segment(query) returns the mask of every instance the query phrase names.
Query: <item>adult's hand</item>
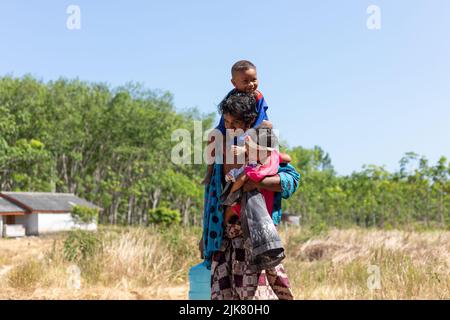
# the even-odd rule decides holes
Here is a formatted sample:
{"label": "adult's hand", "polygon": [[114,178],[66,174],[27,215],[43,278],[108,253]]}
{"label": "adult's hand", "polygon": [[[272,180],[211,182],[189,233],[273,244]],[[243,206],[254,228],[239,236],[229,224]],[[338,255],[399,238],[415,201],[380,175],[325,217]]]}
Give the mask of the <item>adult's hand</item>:
{"label": "adult's hand", "polygon": [[258,183],[253,181],[249,179],[249,181],[243,186],[243,190],[244,192],[248,192],[253,190],[257,188],[261,189],[265,189],[276,192],[281,192],[281,181],[279,175],[275,175],[273,176],[264,178],[263,180]]}
{"label": "adult's hand", "polygon": [[244,184],[243,189],[243,191],[246,192],[252,191],[257,188],[259,187],[259,183],[256,182],[250,179]]}

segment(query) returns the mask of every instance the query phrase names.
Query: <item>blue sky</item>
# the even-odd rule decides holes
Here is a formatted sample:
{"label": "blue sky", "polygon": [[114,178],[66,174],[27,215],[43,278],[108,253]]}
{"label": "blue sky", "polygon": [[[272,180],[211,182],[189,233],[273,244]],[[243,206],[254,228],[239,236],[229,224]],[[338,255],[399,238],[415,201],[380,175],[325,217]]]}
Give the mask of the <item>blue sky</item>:
{"label": "blue sky", "polygon": [[[0,5],[0,75],[11,74],[19,76],[29,73],[46,81],[63,77],[105,82],[115,86],[131,81],[142,82],[149,88],[167,90],[173,93],[176,107],[180,109],[195,107],[206,113],[215,111],[217,104],[230,88],[229,70],[234,61],[245,58],[253,61],[258,67],[260,86],[270,107],[269,116],[289,145],[313,146],[318,145],[331,154],[333,163],[339,174],[347,174],[360,169],[363,164],[385,165],[390,170],[397,169],[399,160],[405,152],[414,151],[427,157],[434,163],[442,154],[450,158],[450,19],[450,2],[446,0],[384,1],[380,0],[326,1],[194,1],[103,1],[95,0],[47,1],[1,0]],[[81,30],[66,29],[67,7],[73,3],[81,8]],[[366,26],[368,5],[377,5],[381,10],[381,30],[369,30]]]}

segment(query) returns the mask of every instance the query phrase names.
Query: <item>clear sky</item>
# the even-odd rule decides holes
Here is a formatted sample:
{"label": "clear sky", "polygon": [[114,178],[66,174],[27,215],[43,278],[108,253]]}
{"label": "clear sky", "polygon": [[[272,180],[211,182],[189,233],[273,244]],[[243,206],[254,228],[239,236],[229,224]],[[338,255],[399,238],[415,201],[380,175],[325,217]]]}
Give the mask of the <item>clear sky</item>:
{"label": "clear sky", "polygon": [[[174,94],[176,107],[180,109],[195,107],[206,113],[215,111],[217,104],[230,88],[229,69],[236,60],[249,59],[258,66],[260,87],[269,105],[269,116],[288,144],[309,147],[318,145],[328,152],[338,173],[347,174],[360,169],[363,164],[385,165],[390,170],[397,169],[399,160],[405,152],[414,151],[435,162],[441,155],[450,156],[450,0],[384,0],[236,1],[187,1],[163,0],[155,1],[45,0],[35,1],[1,0],[0,5],[0,75],[11,74],[19,76],[29,73],[46,81],[63,77],[105,82],[117,86],[129,81],[142,82],[149,88],[168,90]],[[68,5],[79,5],[81,12],[81,30],[69,30],[66,26]],[[377,5],[381,11],[381,30],[369,30],[365,24],[370,15],[365,12],[369,5]]]}

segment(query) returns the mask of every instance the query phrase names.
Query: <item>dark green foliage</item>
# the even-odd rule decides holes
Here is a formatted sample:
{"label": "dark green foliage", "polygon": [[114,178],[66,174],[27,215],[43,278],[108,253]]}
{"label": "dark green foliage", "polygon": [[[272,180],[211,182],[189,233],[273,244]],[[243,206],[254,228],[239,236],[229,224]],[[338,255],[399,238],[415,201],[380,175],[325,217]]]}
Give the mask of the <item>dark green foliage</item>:
{"label": "dark green foliage", "polygon": [[73,206],[71,214],[77,222],[86,223],[91,223],[97,221],[99,212],[98,209],[86,207],[84,206]]}
{"label": "dark green foliage", "polygon": [[323,151],[318,147],[312,150],[297,147],[287,151],[292,155],[294,165],[298,168],[302,175],[302,185],[296,194],[284,203],[286,211],[301,215],[302,223],[317,227],[324,226],[347,227],[353,225],[364,227],[376,227],[389,229],[412,225],[415,229],[450,228],[450,164],[446,158],[442,156],[436,165],[430,166],[425,157],[420,157],[413,153],[407,153],[400,161],[400,171],[392,173],[388,172],[385,168],[372,165],[364,166],[362,171],[353,173],[348,176],[339,176],[334,173],[328,155],[324,156]]}
{"label": "dark green foliage", "polygon": [[149,221],[150,223],[167,225],[178,224],[180,223],[181,219],[180,212],[177,210],[173,210],[163,207],[159,207],[159,208],[152,210],[149,211]]}
{"label": "dark green foliage", "polygon": [[8,77],[0,78],[0,191],[42,191],[71,192],[96,203],[104,209],[99,216],[99,223],[124,224],[147,224],[149,210],[158,208],[162,204],[170,209],[181,211],[184,224],[197,223],[201,220],[203,187],[199,184],[205,171],[205,165],[174,165],[171,160],[171,149],[174,144],[171,140],[171,134],[175,129],[184,128],[193,134],[193,120],[202,120],[205,131],[212,126],[213,115],[202,115],[194,109],[177,112],[173,106],[171,94],[147,90],[138,84],[128,84],[122,88],[111,89],[105,85],[65,79],[44,83],[31,77],[16,78]]}
{"label": "dark green foliage", "polygon": [[[120,88],[112,89],[103,84],[61,79],[45,83],[31,77],[15,78],[6,76],[0,79],[0,191],[41,191],[72,192],[97,204],[104,209],[99,216],[99,223],[134,225],[146,225],[151,222],[178,221],[181,215],[182,223],[200,225],[203,213],[203,186],[199,183],[204,175],[206,165],[176,165],[171,160],[171,151],[174,144],[171,137],[173,130],[183,128],[190,132],[193,140],[194,120],[203,121],[203,130],[213,127],[214,115],[203,115],[194,109],[176,111],[170,94],[150,91],[137,84],[129,84]],[[301,223],[313,226],[318,233],[330,226],[345,227],[352,225],[367,227],[396,228],[407,225],[419,229],[450,227],[450,164],[444,156],[433,166],[425,158],[409,152],[402,158],[398,172],[387,172],[383,167],[369,166],[348,176],[339,176],[333,169],[330,156],[319,147],[307,149],[298,146],[286,149],[293,159],[292,164],[302,173],[302,185],[295,195],[283,203],[285,211],[301,215]],[[168,214],[171,210],[178,210],[179,214]]]}

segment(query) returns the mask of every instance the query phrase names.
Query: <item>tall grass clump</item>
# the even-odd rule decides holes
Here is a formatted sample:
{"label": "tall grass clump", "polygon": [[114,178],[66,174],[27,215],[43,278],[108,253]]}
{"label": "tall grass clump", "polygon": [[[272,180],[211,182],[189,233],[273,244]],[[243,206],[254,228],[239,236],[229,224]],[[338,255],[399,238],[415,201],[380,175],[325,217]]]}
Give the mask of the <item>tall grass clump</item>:
{"label": "tall grass clump", "polygon": [[8,275],[8,282],[9,286],[16,289],[20,289],[24,290],[31,289],[35,288],[45,275],[45,269],[42,263],[35,259],[31,259],[20,264],[12,270]]}

